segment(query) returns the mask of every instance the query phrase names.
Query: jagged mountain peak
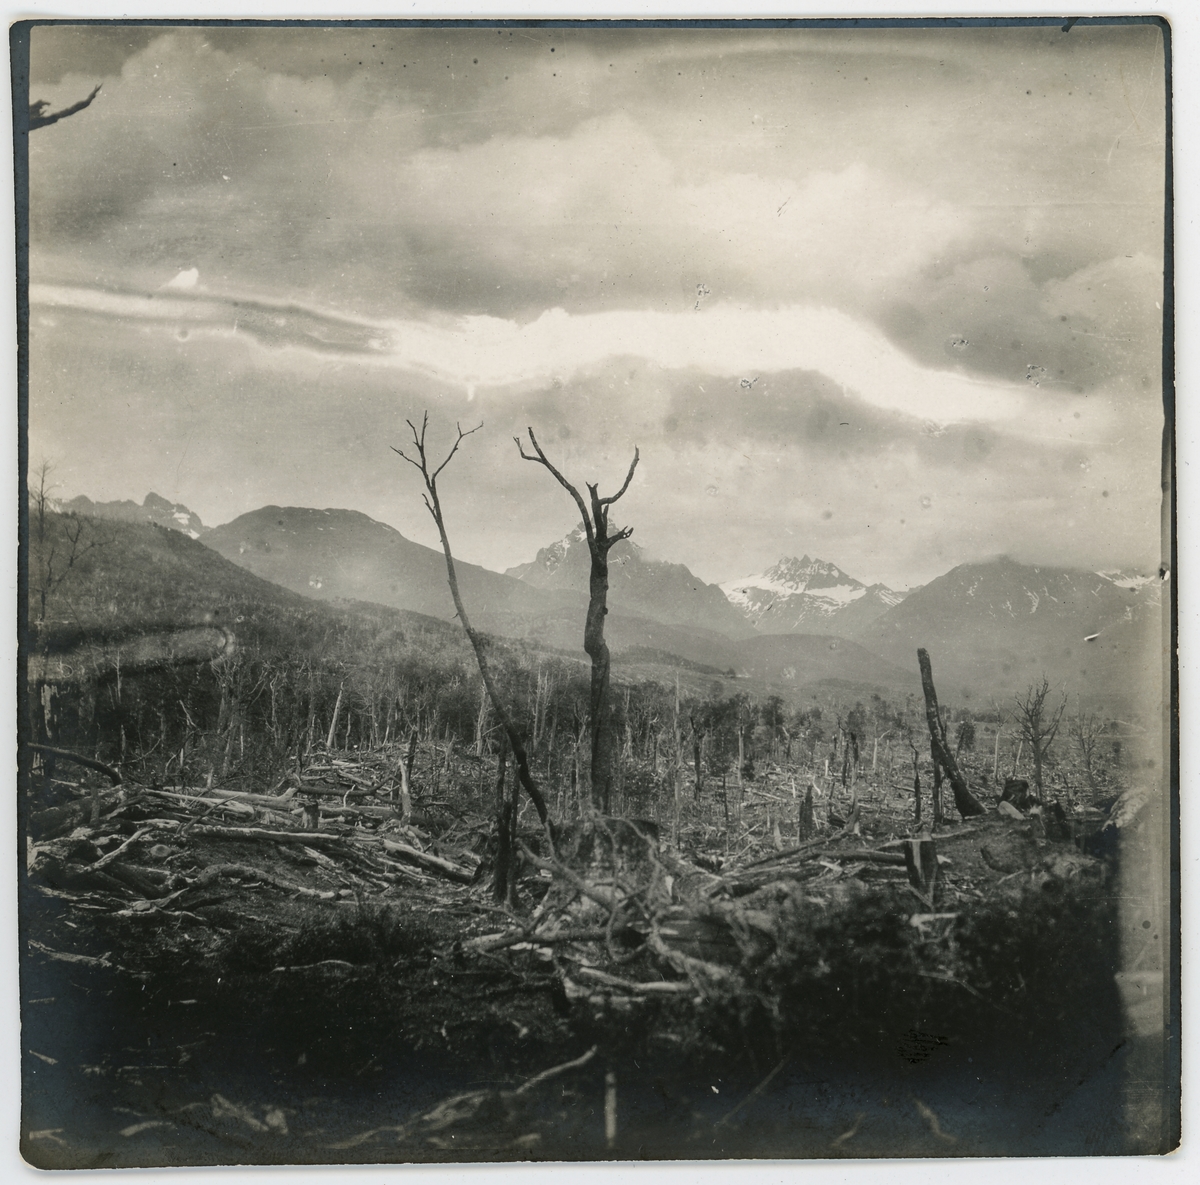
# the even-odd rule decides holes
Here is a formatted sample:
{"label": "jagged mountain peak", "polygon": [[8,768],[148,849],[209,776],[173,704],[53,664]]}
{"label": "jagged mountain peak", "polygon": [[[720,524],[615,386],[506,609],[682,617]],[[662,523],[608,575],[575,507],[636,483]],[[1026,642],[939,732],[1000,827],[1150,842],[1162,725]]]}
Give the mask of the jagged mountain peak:
{"label": "jagged mountain peak", "polygon": [[782,588],[790,588],[798,592],[814,588],[825,588],[843,585],[854,588],[866,587],[860,582],[849,576],[836,565],[816,558],[811,558],[806,554],[800,558],[784,556],[762,575]]}
{"label": "jagged mountain peak", "polygon": [[804,554],[800,557],[785,556],[762,573],[726,582],[720,586],[729,600],[760,633],[829,633],[847,636],[903,600],[906,594],[892,590],[881,584],[866,585],[830,562]]}
{"label": "jagged mountain peak", "polygon": [[[733,636],[743,636],[750,632],[747,624],[719,587],[700,580],[686,566],[652,558],[645,549],[631,539],[620,540],[609,552],[609,604],[612,611],[645,617],[671,625],[692,626]],[[592,561],[581,524],[561,539],[540,549],[533,561],[507,570],[506,574],[538,588],[587,595]]]}
{"label": "jagged mountain peak", "polygon": [[[535,559],[529,563],[508,569],[505,574],[522,579],[529,579],[535,571],[550,577],[565,565],[590,564],[590,555],[588,550],[585,530],[581,524],[576,526],[562,538],[538,550]],[[643,549],[631,539],[625,539],[614,546],[609,553],[610,565],[617,563],[641,562],[647,559]]]}
{"label": "jagged mountain peak", "polygon": [[94,502],[84,494],[58,504],[54,508],[64,512],[128,522],[148,522],[180,532],[196,540],[209,531],[198,516],[185,505],[172,502],[153,492],[149,492],[141,505],[131,500],[108,502]]}

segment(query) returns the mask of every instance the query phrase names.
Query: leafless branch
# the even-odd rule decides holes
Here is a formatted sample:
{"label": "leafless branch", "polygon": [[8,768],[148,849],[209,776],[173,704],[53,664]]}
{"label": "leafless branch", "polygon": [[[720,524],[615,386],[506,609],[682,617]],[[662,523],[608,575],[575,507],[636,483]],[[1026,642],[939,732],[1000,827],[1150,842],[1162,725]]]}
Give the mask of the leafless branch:
{"label": "leafless branch", "polygon": [[[599,499],[600,505],[605,506],[610,505],[620,499],[627,490],[631,482],[640,457],[639,449],[635,446],[635,454],[623,485],[617,493],[609,497]],[[594,488],[589,485],[589,490]]]}
{"label": "leafless branch", "polygon": [[455,564],[445,525],[437,489],[437,478],[449,463],[466,437],[479,430],[482,424],[465,432],[456,424],[457,437],[443,461],[431,473],[426,446],[428,415],[426,411],[419,430],[411,420],[406,420],[412,434],[415,457],[392,445],[393,451],[420,472],[425,486],[424,501],[437,527],[446,563],[449,588],[457,615],[472,646],[484,685],[498,717],[504,726],[517,761],[519,780],[534,804],[543,823],[547,825],[549,817],[545,801],[533,780],[523,746],[492,677],[482,639],[470,622],[460,592]]}
{"label": "leafless branch", "polygon": [[595,547],[595,538],[593,528],[585,502],[579,492],[549,460],[536,439],[533,429],[530,426],[527,430],[533,447],[537,456],[531,456],[525,452],[519,437],[514,437],[521,457],[526,460],[542,464],[556,479],[563,488],[571,495],[579,509],[590,547]]}
{"label": "leafless branch", "polygon": [[45,113],[49,103],[45,100],[39,100],[31,104],[29,108],[29,131],[53,124],[84,109],[90,105],[100,90],[102,84],[98,84],[91,93],[84,99],[67,108],[49,114]]}

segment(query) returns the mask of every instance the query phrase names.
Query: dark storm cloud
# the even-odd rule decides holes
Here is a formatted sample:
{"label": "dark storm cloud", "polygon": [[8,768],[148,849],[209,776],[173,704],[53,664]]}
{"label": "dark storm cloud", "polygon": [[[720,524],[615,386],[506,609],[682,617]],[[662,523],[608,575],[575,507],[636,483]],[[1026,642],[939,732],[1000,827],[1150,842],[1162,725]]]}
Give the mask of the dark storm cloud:
{"label": "dark storm cloud", "polygon": [[[35,242],[69,233],[133,260],[174,257],[193,244],[211,273],[217,259],[251,249],[243,270],[287,279],[301,266],[317,285],[372,288],[382,302],[412,297],[455,311],[507,314],[557,304],[581,312],[614,300],[683,303],[699,283],[717,294],[903,303],[915,278],[934,262],[1015,253],[1035,265],[1048,252],[1064,253],[1075,271],[1129,248],[1129,230],[1140,224],[1153,243],[1155,219],[1121,215],[1161,170],[1161,150],[1133,118],[1151,102],[1145,74],[1153,59],[1152,28],[1091,34],[1092,56],[1030,29],[995,38],[930,32],[745,36],[736,33],[551,30],[213,30],[175,30],[131,57],[82,123],[64,122],[35,143]],[[252,243],[235,228],[257,223]]]}
{"label": "dark storm cloud", "polygon": [[1077,273],[1036,279],[1026,262],[1015,256],[971,259],[951,268],[937,267],[913,282],[904,299],[882,307],[879,322],[892,339],[929,366],[963,368],[1015,382],[1022,381],[1053,390],[1081,392],[1126,376],[1153,398],[1158,373],[1157,360],[1143,348],[1162,328],[1163,270],[1146,254],[1127,254],[1100,267],[1082,268]]}

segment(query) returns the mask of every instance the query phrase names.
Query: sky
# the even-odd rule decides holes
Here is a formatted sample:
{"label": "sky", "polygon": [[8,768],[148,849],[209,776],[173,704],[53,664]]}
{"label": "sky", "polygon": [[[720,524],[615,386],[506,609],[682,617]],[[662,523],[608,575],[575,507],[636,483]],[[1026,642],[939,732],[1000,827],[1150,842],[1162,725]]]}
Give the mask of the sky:
{"label": "sky", "polygon": [[141,499],[150,490],[187,505],[214,526],[265,504],[356,508],[436,547],[414,474],[392,451],[427,410],[433,452],[480,423],[440,480],[450,536],[459,557],[500,570],[523,562],[574,524],[573,504],[543,469],[522,462],[512,438],[530,427],[567,476],[616,491],[638,447],[635,479],[612,515],[649,552],[718,582],[760,571],[784,555],[818,555],[866,582],[919,585],[958,564],[1005,553],[1030,563],[1151,568],[1159,563],[1164,153],[1163,44],[1156,26],[1071,28],[790,30],[37,28],[32,35],[31,97],[62,107],[103,86],[87,110],[30,135],[31,326],[30,459],[52,461],[59,495]]}

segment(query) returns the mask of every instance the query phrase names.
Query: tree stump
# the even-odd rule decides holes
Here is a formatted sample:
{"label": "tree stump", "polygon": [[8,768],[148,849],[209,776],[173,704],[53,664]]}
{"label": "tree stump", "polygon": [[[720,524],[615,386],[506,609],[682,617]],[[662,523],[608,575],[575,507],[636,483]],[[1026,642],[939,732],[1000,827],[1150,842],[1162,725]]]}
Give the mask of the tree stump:
{"label": "tree stump", "polygon": [[939,870],[935,841],[927,834],[916,838],[906,840],[904,844],[904,854],[907,873],[912,886],[932,907]]}

